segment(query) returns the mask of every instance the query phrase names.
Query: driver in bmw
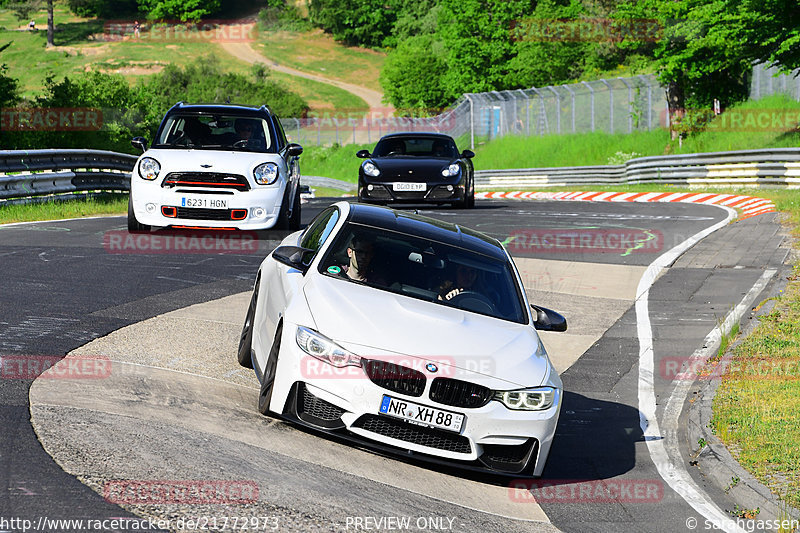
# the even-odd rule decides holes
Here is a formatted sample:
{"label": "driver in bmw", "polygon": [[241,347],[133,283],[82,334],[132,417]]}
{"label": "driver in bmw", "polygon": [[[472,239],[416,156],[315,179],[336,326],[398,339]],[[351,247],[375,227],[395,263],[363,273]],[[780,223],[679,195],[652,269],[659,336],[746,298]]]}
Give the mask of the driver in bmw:
{"label": "driver in bmw", "polygon": [[477,269],[459,263],[456,268],[455,278],[455,282],[449,280],[444,282],[440,289],[440,294],[437,299],[443,301],[448,301],[460,294],[466,291],[474,291],[478,275]]}

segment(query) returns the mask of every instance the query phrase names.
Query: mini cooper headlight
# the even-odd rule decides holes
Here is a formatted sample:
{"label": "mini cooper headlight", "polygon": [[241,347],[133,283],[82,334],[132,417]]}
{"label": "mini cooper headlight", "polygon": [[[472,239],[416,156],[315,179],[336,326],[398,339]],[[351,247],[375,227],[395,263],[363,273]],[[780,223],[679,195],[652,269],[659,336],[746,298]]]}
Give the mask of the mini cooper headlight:
{"label": "mini cooper headlight", "polygon": [[365,174],[372,177],[376,177],[380,175],[380,169],[371,161],[366,161],[362,164],[362,168]]}
{"label": "mini cooper headlight", "polygon": [[361,366],[361,357],[347,351],[317,332],[305,327],[299,326],[296,332],[296,341],[298,345],[305,353],[339,368],[347,366]]}
{"label": "mini cooper headlight", "polygon": [[159,174],[161,169],[160,165],[158,161],[150,157],[146,157],[142,158],[139,164],[139,174],[141,178],[152,181],[157,178]]}
{"label": "mini cooper headlight", "polygon": [[461,170],[459,164],[453,163],[446,168],[442,170],[442,176],[446,177],[450,177],[455,176],[459,174]]}
{"label": "mini cooper headlight", "polygon": [[536,411],[549,409],[554,403],[556,396],[556,389],[549,387],[542,387],[540,388],[511,391],[496,391],[493,399],[502,403],[508,408],[514,410]]}
{"label": "mini cooper headlight", "polygon": [[279,173],[278,167],[275,163],[270,162],[264,163],[258,166],[254,170],[254,178],[256,182],[261,185],[271,185],[278,179]]}

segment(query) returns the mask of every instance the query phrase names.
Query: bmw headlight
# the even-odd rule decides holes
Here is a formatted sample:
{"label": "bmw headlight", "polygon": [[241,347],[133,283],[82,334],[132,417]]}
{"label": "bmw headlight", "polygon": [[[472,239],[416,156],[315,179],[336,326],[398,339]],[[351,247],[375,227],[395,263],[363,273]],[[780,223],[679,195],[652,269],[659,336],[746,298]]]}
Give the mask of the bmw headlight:
{"label": "bmw headlight", "polygon": [[254,170],[254,178],[256,182],[261,185],[271,185],[278,179],[279,173],[278,167],[275,163],[270,162],[264,163],[258,166]]}
{"label": "bmw headlight", "polygon": [[556,389],[551,387],[541,387],[539,388],[511,391],[496,391],[493,399],[502,403],[508,408],[514,410],[538,411],[549,409],[554,403],[556,396]]}
{"label": "bmw headlight", "polygon": [[351,353],[336,344],[319,333],[305,327],[299,326],[296,332],[296,341],[298,345],[305,353],[339,368],[347,366],[361,366],[361,357]]}
{"label": "bmw headlight", "polygon": [[362,168],[365,174],[372,177],[376,177],[380,175],[380,169],[371,161],[366,161],[362,164]]}
{"label": "bmw headlight", "polygon": [[139,163],[139,174],[141,178],[152,181],[157,178],[159,174],[161,169],[160,165],[158,161],[150,157],[146,157],[141,159]]}
{"label": "bmw headlight", "polygon": [[442,176],[446,177],[450,177],[455,176],[459,174],[461,170],[459,164],[453,163],[446,168],[442,170]]}

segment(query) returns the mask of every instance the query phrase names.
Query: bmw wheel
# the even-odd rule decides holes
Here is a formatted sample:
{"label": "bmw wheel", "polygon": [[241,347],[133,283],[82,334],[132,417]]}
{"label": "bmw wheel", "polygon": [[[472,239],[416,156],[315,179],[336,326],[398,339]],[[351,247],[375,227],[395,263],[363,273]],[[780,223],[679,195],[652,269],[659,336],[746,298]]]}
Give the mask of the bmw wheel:
{"label": "bmw wheel", "polygon": [[258,411],[263,415],[267,415],[271,413],[269,407],[274,386],[281,338],[282,326],[279,326],[263,372],[258,401]]}
{"label": "bmw wheel", "polygon": [[239,346],[237,356],[238,361],[241,366],[252,369],[252,358],[251,354],[252,348],[253,325],[260,282],[260,277],[256,282],[249,306],[242,332],[240,338]]}

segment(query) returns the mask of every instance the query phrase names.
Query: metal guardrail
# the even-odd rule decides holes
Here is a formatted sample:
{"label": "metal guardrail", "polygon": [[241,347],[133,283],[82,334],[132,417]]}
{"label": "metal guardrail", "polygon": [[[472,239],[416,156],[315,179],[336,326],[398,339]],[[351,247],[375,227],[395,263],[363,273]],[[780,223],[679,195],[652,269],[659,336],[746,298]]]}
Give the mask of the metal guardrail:
{"label": "metal guardrail", "polygon": [[622,165],[517,169],[476,171],[476,190],[541,187],[658,183],[703,186],[777,186],[795,188],[800,186],[800,148],[780,148],[776,149],[754,150],[647,157],[632,159]]}
{"label": "metal guardrail", "polygon": [[[766,186],[800,188],[800,148],[781,148],[777,149],[692,154],[635,158],[622,165],[493,170],[476,171],[476,189],[481,190],[544,187],[658,183],[703,186]],[[36,150],[32,151],[0,151],[0,205],[4,200],[50,196],[68,193],[94,191],[128,191],[130,187],[130,174],[137,157],[132,155],[96,150]],[[308,177],[309,183],[334,188],[352,188],[352,184],[339,184],[326,178]]]}
{"label": "metal guardrail", "polygon": [[96,190],[111,191],[128,191],[130,187],[130,173],[137,159],[136,156],[108,151],[94,150],[52,150],[13,151],[0,151],[0,199],[8,199],[32,197]]}

